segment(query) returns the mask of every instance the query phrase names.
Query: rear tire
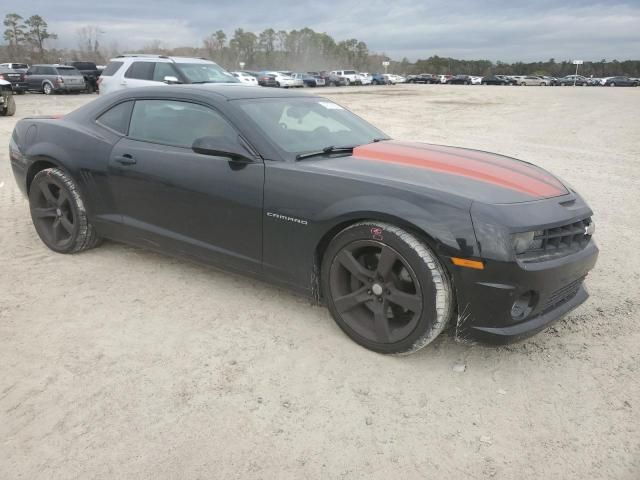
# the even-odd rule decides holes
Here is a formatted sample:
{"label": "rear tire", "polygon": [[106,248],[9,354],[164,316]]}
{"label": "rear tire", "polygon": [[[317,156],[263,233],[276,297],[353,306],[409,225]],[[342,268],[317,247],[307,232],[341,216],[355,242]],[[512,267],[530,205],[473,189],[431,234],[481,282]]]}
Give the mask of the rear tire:
{"label": "rear tire", "polygon": [[431,249],[414,235],[394,225],[376,221],[364,221],[348,227],[333,238],[324,255],[321,270],[321,288],[328,308],[339,327],[355,342],[368,349],[385,354],[410,354],[424,347],[436,338],[446,326],[452,316],[453,308],[453,291],[447,272]]}
{"label": "rear tire", "polygon": [[42,90],[45,95],[51,95],[53,92],[53,87],[49,82],[45,83],[44,82]]}
{"label": "rear tire", "polygon": [[87,217],[85,206],[77,186],[71,177],[65,172],[58,168],[49,168],[41,171],[36,174],[30,186],[29,193],[29,201],[32,220],[37,233],[45,245],[55,252],[62,253],[75,253],[95,247],[100,243],[100,239]]}

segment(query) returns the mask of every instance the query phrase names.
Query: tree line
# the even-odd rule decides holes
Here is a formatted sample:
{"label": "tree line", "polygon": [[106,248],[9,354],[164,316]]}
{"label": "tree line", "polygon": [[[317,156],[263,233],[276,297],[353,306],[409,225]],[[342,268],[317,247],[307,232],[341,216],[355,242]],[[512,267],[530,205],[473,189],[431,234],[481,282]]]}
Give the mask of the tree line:
{"label": "tree line", "polygon": [[[394,61],[383,53],[372,53],[365,42],[354,38],[338,41],[326,33],[317,32],[310,28],[295,29],[288,31],[269,28],[257,33],[238,28],[229,35],[223,30],[218,30],[205,37],[199,46],[170,47],[159,40],[153,41],[138,49],[123,48],[114,42],[106,46],[100,41],[104,33],[100,27],[91,24],[76,30],[77,42],[76,48],[57,49],[52,47],[50,41],[58,38],[55,33],[49,32],[47,22],[39,15],[33,15],[25,19],[17,13],[10,13],[5,16],[4,46],[0,47],[0,60],[29,63],[77,60],[92,61],[103,65],[110,58],[121,53],[147,53],[201,57],[212,59],[229,70],[239,70],[241,63],[246,70],[261,70],[266,69],[304,71],[331,70],[341,68],[372,72],[385,71],[382,62],[389,61],[388,72],[407,75],[423,73],[440,74],[464,74],[475,75],[506,74],[564,76],[575,72],[575,66],[569,60],[557,61],[552,58],[544,62],[493,62],[489,60],[463,60],[446,57],[434,56],[412,62],[405,58],[399,61]],[[601,61],[586,61],[580,68],[579,74],[596,77],[620,75],[640,77],[640,60],[619,61],[602,59]]]}

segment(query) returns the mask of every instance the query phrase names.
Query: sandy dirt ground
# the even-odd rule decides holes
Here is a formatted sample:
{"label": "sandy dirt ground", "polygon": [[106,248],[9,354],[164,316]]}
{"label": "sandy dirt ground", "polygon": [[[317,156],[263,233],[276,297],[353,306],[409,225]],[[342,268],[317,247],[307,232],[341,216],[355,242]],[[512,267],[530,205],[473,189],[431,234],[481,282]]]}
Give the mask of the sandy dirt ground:
{"label": "sandy dirt ground", "polygon": [[640,172],[640,89],[430,86],[410,86],[328,89],[318,91],[360,114],[396,138],[418,140],[489,150],[535,162],[564,178],[587,198],[595,212],[601,259],[587,281],[592,298],[561,321],[529,341],[501,348],[456,343],[450,333],[412,357],[387,357],[364,350],[342,334],[325,309],[267,284],[111,242],[74,257],[48,251],[37,237],[10,170],[6,145],[15,122],[24,115],[65,113],[93,98],[88,95],[47,97],[35,94],[16,97],[19,113],[0,122],[0,284],[0,479],[186,478],[221,479],[383,478],[504,479],[640,479],[640,470]]}

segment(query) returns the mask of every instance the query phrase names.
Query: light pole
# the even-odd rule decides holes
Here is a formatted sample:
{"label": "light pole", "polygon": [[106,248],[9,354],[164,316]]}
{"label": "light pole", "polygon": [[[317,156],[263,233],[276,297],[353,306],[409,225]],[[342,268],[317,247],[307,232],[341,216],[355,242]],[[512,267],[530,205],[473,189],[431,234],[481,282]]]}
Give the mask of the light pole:
{"label": "light pole", "polygon": [[382,64],[385,70],[385,76],[387,73],[388,67],[390,64],[390,62],[388,61],[383,61]]}
{"label": "light pole", "polygon": [[574,64],[576,65],[576,69],[574,78],[574,82],[573,86],[577,85],[576,84],[578,71],[579,65],[583,64],[583,60],[574,60],[573,63]]}
{"label": "light pole", "polygon": [[243,70],[245,66],[245,62],[239,62],[240,70]]}

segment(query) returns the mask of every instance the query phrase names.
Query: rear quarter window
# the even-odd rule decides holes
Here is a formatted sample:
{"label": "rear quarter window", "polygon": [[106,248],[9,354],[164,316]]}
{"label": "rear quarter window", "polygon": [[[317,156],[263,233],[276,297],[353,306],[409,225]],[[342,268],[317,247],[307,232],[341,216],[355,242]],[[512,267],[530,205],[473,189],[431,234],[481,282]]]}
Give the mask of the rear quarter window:
{"label": "rear quarter window", "polygon": [[82,75],[80,71],[75,68],[64,68],[58,67],[57,69],[57,73],[62,76],[80,76]]}
{"label": "rear quarter window", "polygon": [[153,62],[141,62],[133,62],[130,66],[125,73],[126,78],[146,80],[152,80],[153,78],[155,63]]}
{"label": "rear quarter window", "polygon": [[111,76],[117,72],[123,64],[123,62],[117,61],[111,61],[106,67],[103,71],[101,75],[104,76]]}
{"label": "rear quarter window", "polygon": [[128,130],[133,101],[125,101],[127,102],[120,103],[114,106],[105,112],[96,119],[96,122],[101,125],[124,135],[127,135]]}

